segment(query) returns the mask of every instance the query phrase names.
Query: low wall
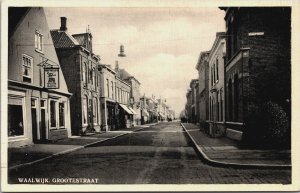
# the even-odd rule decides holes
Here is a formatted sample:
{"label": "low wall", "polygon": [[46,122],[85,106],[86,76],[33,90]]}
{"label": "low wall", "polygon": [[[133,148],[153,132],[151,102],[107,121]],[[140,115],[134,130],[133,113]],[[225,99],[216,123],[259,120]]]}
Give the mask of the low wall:
{"label": "low wall", "polygon": [[67,129],[61,129],[59,130],[50,130],[49,135],[49,140],[54,140],[54,141],[56,140],[68,138]]}

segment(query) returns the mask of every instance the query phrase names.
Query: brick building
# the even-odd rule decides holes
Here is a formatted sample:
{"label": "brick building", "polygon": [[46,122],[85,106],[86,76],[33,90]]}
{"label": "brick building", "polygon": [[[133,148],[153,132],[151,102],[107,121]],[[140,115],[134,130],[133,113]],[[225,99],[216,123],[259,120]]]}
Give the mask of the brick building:
{"label": "brick building", "polygon": [[67,28],[67,18],[61,16],[61,25],[59,29],[51,30],[51,34],[59,61],[69,89],[73,95],[70,100],[71,106],[71,113],[72,135],[78,135],[87,132],[100,131],[101,120],[100,111],[100,75],[98,68],[100,57],[93,53],[92,44],[92,35],[89,30],[85,33],[70,35]]}
{"label": "brick building", "polygon": [[224,58],[226,53],[225,32],[216,32],[216,38],[210,51],[208,59],[209,69],[209,114],[209,132],[211,136],[220,136],[224,134],[225,130],[225,125],[224,123],[225,119],[225,111],[224,88]]}
{"label": "brick building", "polygon": [[8,138],[9,146],[19,146],[42,142],[49,140],[55,140],[65,138],[71,136],[70,113],[70,103],[69,99],[70,95],[63,73],[54,48],[46,18],[43,8],[15,8],[9,8],[8,13],[8,23],[9,27],[8,40],[8,134]]}
{"label": "brick building", "polygon": [[200,53],[196,67],[196,68],[198,72],[198,80],[199,84],[198,89],[198,96],[199,112],[198,110],[199,118],[199,122],[201,126],[205,128],[207,124],[206,123],[209,119],[209,72],[208,57],[210,52],[209,51],[205,51]]}
{"label": "brick building", "polygon": [[257,130],[256,139],[262,135],[263,129],[266,129],[266,120],[260,120],[265,115],[262,111],[267,102],[271,103],[284,111],[282,115],[290,120],[291,78],[291,8],[287,7],[257,7],[253,8],[245,7],[235,7],[231,8],[220,8],[226,12],[225,18],[226,26],[226,54],[225,69],[226,99],[226,118],[227,136],[237,139],[242,139],[242,132],[247,133]]}

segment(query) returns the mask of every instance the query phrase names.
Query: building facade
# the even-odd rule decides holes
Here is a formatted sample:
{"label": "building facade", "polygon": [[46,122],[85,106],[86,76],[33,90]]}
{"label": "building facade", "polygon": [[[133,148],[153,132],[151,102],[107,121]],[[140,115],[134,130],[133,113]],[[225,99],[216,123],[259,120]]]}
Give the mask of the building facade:
{"label": "building facade", "polygon": [[209,69],[209,108],[209,132],[211,136],[220,136],[224,135],[225,131],[225,123],[224,125],[225,117],[224,82],[224,59],[226,52],[225,32],[216,32],[216,38],[211,49],[208,59]]}
{"label": "building facade", "polygon": [[158,120],[158,104],[157,100],[156,100],[154,95],[151,95],[153,96],[147,98],[146,103],[148,108],[149,118],[149,122],[152,123],[157,122]]}
{"label": "building facade", "polygon": [[100,111],[100,74],[98,70],[98,66],[100,61],[100,57],[93,53],[92,44],[92,35],[89,30],[85,33],[70,35],[67,28],[67,18],[61,16],[61,25],[59,29],[51,30],[51,34],[59,61],[69,89],[73,95],[70,100],[71,106],[71,113],[72,135],[78,135],[90,132],[100,131],[101,120]]}
{"label": "building facade", "polygon": [[133,126],[142,124],[141,123],[141,102],[140,100],[141,96],[140,91],[140,87],[141,83],[133,76],[128,73],[125,69],[122,69],[118,67],[118,68],[115,69],[118,77],[125,82],[130,85],[130,89],[131,87],[129,98],[130,96],[130,106],[128,107],[133,113],[133,123],[132,121]]}
{"label": "building facade", "polygon": [[198,122],[197,117],[198,117],[197,106],[198,106],[197,103],[197,87],[199,87],[199,83],[198,79],[192,79],[190,83],[191,94],[190,98],[191,96],[191,109],[190,122],[197,124],[196,123]]}
{"label": "building facade", "polygon": [[9,13],[8,66],[8,140],[10,147],[42,142],[49,140],[57,140],[71,136],[70,111],[70,103],[69,98],[71,94],[68,89],[62,69],[56,54],[43,8],[9,8]]}
{"label": "building facade", "polygon": [[245,133],[253,133],[252,140],[256,140],[262,135],[264,129],[269,127],[265,125],[266,121],[260,119],[265,116],[263,107],[270,103],[278,108],[278,112],[282,112],[283,118],[287,117],[290,123],[291,75],[291,8],[287,7],[262,7],[258,8],[237,7],[233,8],[222,8],[226,13],[225,17],[226,27],[226,50],[225,73],[226,95],[226,119],[227,135],[232,138],[241,140]]}
{"label": "building facade", "polygon": [[205,51],[200,53],[196,67],[196,68],[198,72],[198,81],[199,79],[198,94],[199,98],[198,100],[199,106],[199,110],[198,112],[199,116],[199,120],[200,126],[204,128],[208,131],[208,127],[207,123],[209,119],[209,70],[208,57],[210,52],[209,51]]}
{"label": "building facade", "polygon": [[101,76],[100,81],[101,79],[101,104],[102,126],[102,130],[108,131],[131,127],[133,123],[133,113],[130,109],[130,94],[131,88],[129,84],[119,78],[114,70],[108,65],[101,64],[99,69],[100,69]]}
{"label": "building facade", "polygon": [[188,122],[192,122],[192,115],[193,117],[192,108],[192,90],[190,89],[188,89],[186,95],[187,103],[186,101],[185,109],[186,121]]}

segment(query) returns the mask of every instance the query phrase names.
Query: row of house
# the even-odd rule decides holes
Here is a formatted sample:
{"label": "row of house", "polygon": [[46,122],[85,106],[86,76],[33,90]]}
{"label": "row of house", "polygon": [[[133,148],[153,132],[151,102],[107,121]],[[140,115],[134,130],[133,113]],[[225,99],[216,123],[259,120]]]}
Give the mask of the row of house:
{"label": "row of house", "polygon": [[49,29],[43,8],[38,7],[32,8],[9,8],[8,67],[8,135],[9,147],[18,146],[50,140],[57,140],[75,135],[80,135],[91,132],[108,131],[131,127],[160,120],[165,120],[175,114],[163,100],[150,97],[141,96],[140,91],[141,83],[124,69],[120,68],[117,60],[114,68],[110,65],[101,63],[101,57],[93,52],[92,34],[88,28],[85,33],[75,34],[69,34],[66,17],[61,17],[59,29]]}
{"label": "row of house", "polygon": [[[265,130],[269,127],[278,129],[278,133],[283,132],[288,136],[290,131],[291,91],[291,10],[289,7],[262,7],[258,8],[240,7],[222,7],[221,10],[225,11],[225,15],[226,31],[216,33],[216,38],[210,50],[201,52],[196,67],[198,74],[198,78],[191,80],[189,88],[186,95],[187,101],[185,109],[185,113],[189,122],[193,122],[198,124],[214,137],[225,135],[236,140],[242,140],[248,138],[252,140],[257,140],[263,135],[273,135]],[[278,123],[280,118],[282,124]]]}

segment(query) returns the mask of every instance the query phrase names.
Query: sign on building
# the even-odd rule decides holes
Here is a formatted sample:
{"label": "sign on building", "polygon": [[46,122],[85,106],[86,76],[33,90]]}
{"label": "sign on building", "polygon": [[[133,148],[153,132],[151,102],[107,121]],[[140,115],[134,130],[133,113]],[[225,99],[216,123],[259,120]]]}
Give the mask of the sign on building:
{"label": "sign on building", "polygon": [[48,68],[44,68],[44,77],[45,85],[44,83],[45,88],[54,89],[58,89],[59,87],[59,67],[52,67]]}

